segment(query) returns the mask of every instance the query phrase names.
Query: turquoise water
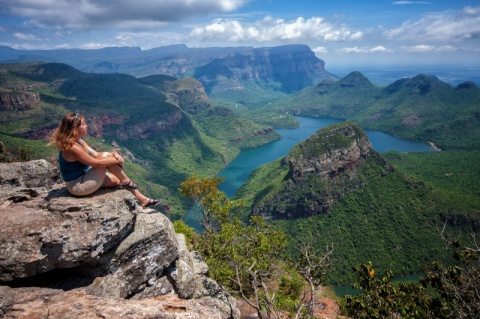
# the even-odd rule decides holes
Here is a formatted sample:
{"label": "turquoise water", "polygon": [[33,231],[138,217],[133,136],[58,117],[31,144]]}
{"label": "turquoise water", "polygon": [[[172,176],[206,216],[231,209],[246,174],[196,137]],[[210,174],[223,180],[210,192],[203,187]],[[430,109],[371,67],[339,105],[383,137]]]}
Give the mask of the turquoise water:
{"label": "turquoise water", "polygon": [[[343,120],[324,118],[296,117],[300,123],[300,127],[295,129],[279,129],[275,130],[283,137],[281,139],[255,148],[243,150],[227,167],[218,173],[219,178],[224,176],[225,180],[219,187],[220,190],[230,197],[245,183],[253,170],[259,166],[275,160],[284,156],[288,153],[293,146],[306,139],[320,129],[343,121]],[[399,138],[391,135],[376,131],[366,131],[374,149],[380,153],[392,150],[403,152],[416,152],[435,151],[435,148],[426,143]],[[203,231],[197,220],[200,213],[195,209],[191,209],[183,219],[186,224],[194,228],[199,232]]]}
{"label": "turquoise water", "polygon": [[[263,164],[273,161],[286,155],[293,146],[306,139],[320,129],[343,121],[336,119],[302,117],[296,117],[300,123],[300,127],[295,129],[279,129],[275,130],[283,137],[281,139],[252,149],[243,150],[227,167],[218,173],[218,176],[226,178],[224,182],[220,185],[219,189],[225,193],[228,197],[232,197],[236,191],[244,184],[253,170]],[[374,149],[380,153],[392,150],[403,152],[417,152],[434,151],[435,148],[426,143],[399,138],[388,134],[376,131],[366,131]]]}

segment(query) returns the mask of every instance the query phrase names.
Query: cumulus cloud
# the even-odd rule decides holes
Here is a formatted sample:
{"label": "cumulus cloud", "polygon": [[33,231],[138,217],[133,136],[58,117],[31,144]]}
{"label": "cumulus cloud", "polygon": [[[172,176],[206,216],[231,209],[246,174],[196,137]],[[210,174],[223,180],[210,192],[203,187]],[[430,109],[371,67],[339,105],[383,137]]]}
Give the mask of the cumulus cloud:
{"label": "cumulus cloud", "polygon": [[340,52],[345,53],[370,53],[387,52],[391,52],[391,50],[385,47],[380,45],[381,46],[371,47],[348,47],[339,49]]}
{"label": "cumulus cloud", "polygon": [[258,42],[260,43],[272,41],[289,42],[312,41],[328,41],[333,42],[351,40],[357,40],[362,38],[362,32],[351,30],[345,26],[336,26],[319,17],[314,17],[307,19],[300,17],[294,20],[287,21],[283,19],[267,16],[264,19],[250,23],[229,19],[218,19],[207,25],[195,27],[189,35],[189,39],[205,42],[220,42],[224,41],[245,42]]}
{"label": "cumulus cloud", "polygon": [[465,49],[461,49],[448,45],[439,46],[425,45],[417,45],[415,46],[403,46],[399,49],[403,52],[416,53],[421,52],[419,53],[428,52],[452,52],[464,50]]}
{"label": "cumulus cloud", "polygon": [[0,8],[13,15],[29,19],[28,24],[39,27],[52,28],[87,28],[104,25],[118,27],[120,23],[130,23],[130,25],[139,25],[150,22],[166,22],[177,21],[190,16],[222,12],[232,12],[250,1],[248,0],[178,0],[172,1],[150,0],[138,0],[134,1],[126,0],[105,1],[91,0],[74,1],[68,0],[14,0],[0,0]]}
{"label": "cumulus cloud", "polygon": [[476,40],[480,39],[480,7],[466,7],[460,11],[455,11],[451,10],[443,12],[429,14],[416,21],[406,21],[399,27],[384,32],[387,39],[396,40],[403,40],[422,41],[426,40],[443,41],[449,41],[475,39]]}
{"label": "cumulus cloud", "polygon": [[35,35],[30,34],[26,34],[18,32],[13,34],[13,37],[20,40],[35,41],[41,41],[42,39]]}
{"label": "cumulus cloud", "polygon": [[389,50],[383,46],[377,46],[375,47],[370,49],[369,51],[372,52],[388,52]]}
{"label": "cumulus cloud", "polygon": [[328,49],[327,48],[322,46],[323,47],[316,47],[311,50],[316,54],[319,54],[328,53]]}

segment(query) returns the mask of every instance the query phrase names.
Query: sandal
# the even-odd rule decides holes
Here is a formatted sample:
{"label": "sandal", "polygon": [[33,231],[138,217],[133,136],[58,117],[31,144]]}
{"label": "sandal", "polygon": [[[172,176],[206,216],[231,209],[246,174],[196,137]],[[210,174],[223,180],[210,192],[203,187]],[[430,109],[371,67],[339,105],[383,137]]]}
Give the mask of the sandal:
{"label": "sandal", "polygon": [[157,200],[158,199],[148,199],[148,200],[144,205],[140,205],[143,207],[141,208],[145,208],[156,205],[161,203],[162,201],[161,199]]}
{"label": "sandal", "polygon": [[134,190],[138,189],[138,185],[132,181],[130,180],[124,184],[120,185],[120,187],[125,189]]}

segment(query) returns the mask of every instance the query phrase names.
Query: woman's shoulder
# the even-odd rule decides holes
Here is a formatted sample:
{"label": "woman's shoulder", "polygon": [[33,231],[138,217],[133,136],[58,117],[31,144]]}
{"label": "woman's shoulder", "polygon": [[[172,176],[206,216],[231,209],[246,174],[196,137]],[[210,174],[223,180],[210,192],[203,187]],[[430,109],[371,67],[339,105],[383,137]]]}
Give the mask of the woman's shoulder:
{"label": "woman's shoulder", "polygon": [[84,151],[83,147],[77,143],[73,143],[70,147],[61,151],[63,155],[69,156],[69,155],[71,156],[80,152]]}

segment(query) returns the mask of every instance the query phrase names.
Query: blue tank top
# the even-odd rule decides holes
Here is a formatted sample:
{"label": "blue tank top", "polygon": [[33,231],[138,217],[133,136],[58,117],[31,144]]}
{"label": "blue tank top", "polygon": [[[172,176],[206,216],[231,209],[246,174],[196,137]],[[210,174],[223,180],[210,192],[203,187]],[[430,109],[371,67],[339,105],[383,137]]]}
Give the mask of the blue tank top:
{"label": "blue tank top", "polygon": [[76,179],[83,175],[83,174],[91,167],[87,165],[78,161],[70,162],[64,159],[62,155],[61,151],[59,152],[58,161],[60,170],[62,177],[65,182],[68,182]]}

